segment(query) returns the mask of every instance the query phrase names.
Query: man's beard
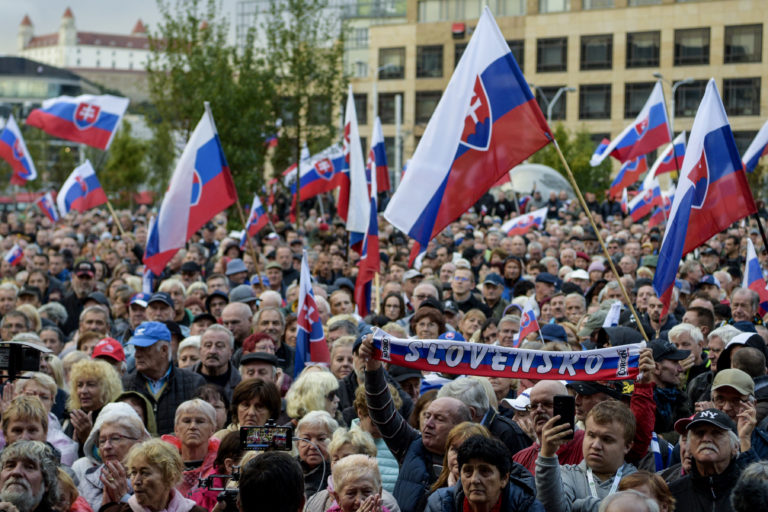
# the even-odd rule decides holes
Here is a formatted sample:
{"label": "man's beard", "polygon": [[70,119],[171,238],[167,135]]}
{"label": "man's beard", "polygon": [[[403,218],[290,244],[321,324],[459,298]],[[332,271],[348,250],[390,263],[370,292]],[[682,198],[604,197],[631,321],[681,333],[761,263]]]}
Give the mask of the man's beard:
{"label": "man's beard", "polygon": [[17,508],[19,512],[31,512],[35,510],[42,501],[44,490],[41,488],[37,495],[33,495],[26,480],[15,479],[9,482],[19,483],[25,487],[24,491],[19,491],[17,486],[12,490],[7,489],[9,481],[5,482],[2,492],[0,492],[0,501],[10,502]]}

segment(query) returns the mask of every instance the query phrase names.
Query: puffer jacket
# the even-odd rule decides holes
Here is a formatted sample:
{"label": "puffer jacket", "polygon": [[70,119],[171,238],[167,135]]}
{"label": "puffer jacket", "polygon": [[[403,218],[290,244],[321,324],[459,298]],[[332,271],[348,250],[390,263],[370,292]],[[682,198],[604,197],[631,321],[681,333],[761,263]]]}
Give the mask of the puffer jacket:
{"label": "puffer jacket", "polygon": [[[377,451],[376,457],[381,477],[382,485],[383,489],[391,493],[393,492],[399,473],[399,464],[391,452],[382,438],[373,438]],[[353,419],[351,428],[359,428],[359,419]]]}
{"label": "puffer jacket", "polygon": [[[185,498],[192,498],[195,493],[199,488],[199,478],[205,478],[215,472],[214,464],[220,443],[219,438],[211,437],[208,442],[208,446],[207,453],[200,467],[184,471],[182,475],[182,480],[176,487]],[[160,439],[173,445],[179,450],[180,455],[182,451],[182,441],[173,435],[163,435]]]}
{"label": "puffer jacket", "polygon": [[709,477],[703,476],[697,471],[696,464],[692,465],[691,472],[680,479],[670,483],[669,488],[676,501],[676,511],[694,511],[729,512],[733,510],[730,499],[732,490],[741,474],[741,466],[734,459],[723,473]]}

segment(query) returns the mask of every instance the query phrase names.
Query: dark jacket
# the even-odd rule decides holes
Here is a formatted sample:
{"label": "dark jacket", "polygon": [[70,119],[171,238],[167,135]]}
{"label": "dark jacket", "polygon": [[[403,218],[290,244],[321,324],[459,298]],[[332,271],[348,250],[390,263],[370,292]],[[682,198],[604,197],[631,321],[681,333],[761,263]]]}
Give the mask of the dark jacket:
{"label": "dark jacket", "polygon": [[[357,418],[357,414],[353,406],[356,392],[358,385],[357,374],[353,372],[348,375],[339,381],[339,387],[337,391],[340,400],[339,405],[339,410],[343,411],[345,421],[349,425],[352,419]],[[387,372],[385,375],[388,383],[393,385],[397,390],[403,405],[398,409],[403,418],[410,418],[414,406],[413,401],[408,394],[403,391],[400,385]],[[350,412],[347,411],[351,408]]]}
{"label": "dark jacket", "polygon": [[67,312],[67,320],[62,327],[62,330],[66,336],[68,336],[79,327],[79,321],[80,315],[84,308],[83,305],[85,298],[82,299],[76,296],[74,292],[70,291],[63,296],[61,303],[65,308]]}
{"label": "dark jacket", "polygon": [[495,410],[491,408],[486,414],[481,423],[484,426],[496,437],[506,445],[511,455],[513,455],[531,445],[532,441],[515,422],[501,415]]}
{"label": "dark jacket", "polygon": [[711,401],[711,388],[714,375],[714,372],[709,371],[698,375],[688,382],[686,391],[688,396],[689,406],[690,410],[695,410],[695,403],[701,401]]}
{"label": "dark jacket", "polygon": [[[223,388],[228,400],[231,402],[233,391],[236,386],[240,383],[242,379],[241,375],[233,363],[230,360],[229,364],[230,366],[229,379],[227,383]],[[202,361],[199,361],[193,365],[192,370],[193,371],[204,378],[207,382],[208,380],[201,370],[202,366]]]}
{"label": "dark jacket", "polygon": [[[536,498],[536,491],[533,477],[524,467],[514,463],[509,482],[502,492],[502,500],[499,512],[544,512],[544,507]],[[452,487],[439,489],[429,497],[426,512],[463,512],[464,493],[460,481]]]}
{"label": "dark jacket", "polygon": [[175,412],[179,405],[185,401],[193,398],[197,388],[206,384],[205,378],[189,370],[172,367],[166,385],[158,399],[154,397],[147,386],[148,382],[144,375],[135,370],[123,376],[123,386],[126,391],[132,390],[140,392],[149,400],[152,405],[157,423],[157,431],[160,435],[174,433]]}
{"label": "dark jacket", "polygon": [[694,462],[691,473],[678,480],[669,483],[670,490],[676,501],[676,511],[684,512],[693,511],[701,511],[724,512],[733,510],[730,500],[731,492],[741,472],[735,458],[723,473],[709,477],[700,475]]}

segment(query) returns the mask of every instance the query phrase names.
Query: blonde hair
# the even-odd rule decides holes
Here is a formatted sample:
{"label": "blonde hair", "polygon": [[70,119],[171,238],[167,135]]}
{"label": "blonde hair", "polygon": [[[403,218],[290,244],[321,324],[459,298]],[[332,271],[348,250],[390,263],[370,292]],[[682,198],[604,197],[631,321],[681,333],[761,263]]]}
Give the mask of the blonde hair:
{"label": "blonde hair", "polygon": [[132,275],[127,275],[122,278],[129,287],[136,293],[140,292],[142,288],[142,281],[140,277]]}
{"label": "blonde hair", "polygon": [[25,372],[22,376],[22,378],[16,380],[14,390],[17,396],[21,395],[29,382],[35,382],[49,391],[52,396],[52,400],[54,400],[57,393],[57,385],[53,378],[41,372]]}
{"label": "blonde hair", "polygon": [[385,332],[393,336],[400,338],[408,338],[407,333],[405,329],[400,325],[394,322],[387,322],[381,329]]}
{"label": "blonde hair", "polygon": [[[347,321],[352,322],[356,327],[359,322],[355,316],[351,314],[338,314],[329,318],[326,324],[328,326],[332,325],[337,322],[342,321]],[[346,290],[335,290],[337,291],[341,291],[348,294],[350,293]]]}
{"label": "blonde hair", "polygon": [[99,360],[84,359],[74,364],[71,369],[70,374],[70,394],[67,404],[69,410],[81,409],[81,404],[77,392],[77,383],[79,379],[91,378],[95,379],[99,384],[101,406],[113,401],[122,393],[123,389],[122,383],[119,375],[112,365],[105,361]]}
{"label": "blonde hair", "polygon": [[337,429],[334,433],[330,443],[328,447],[328,451],[332,458],[341,448],[347,445],[351,445],[355,453],[367,455],[371,457],[376,457],[377,451],[373,438],[369,433],[357,428],[347,429],[342,427]]}
{"label": "blonde hair", "polygon": [[158,289],[159,292],[163,292],[170,293],[172,288],[177,287],[180,289],[183,296],[186,297],[186,288],[182,281],[176,277],[172,277],[163,281],[160,285]]}
{"label": "blonde hair", "polygon": [[62,360],[58,356],[51,353],[52,354],[46,354],[47,359],[46,360],[50,369],[52,374],[51,376],[55,382],[58,388],[64,389],[66,385],[64,381],[64,370]]}
{"label": "blonde hair", "polygon": [[325,403],[326,397],[330,392],[339,389],[339,384],[337,378],[329,372],[325,371],[315,372],[303,372],[293,384],[286,395],[286,412],[292,418],[297,419],[301,418],[311,411],[325,410]]}
{"label": "blonde hair", "polygon": [[335,495],[341,494],[345,486],[350,482],[362,479],[368,479],[379,492],[381,489],[381,478],[376,459],[367,455],[359,454],[355,454],[344,458],[338,461],[333,467],[332,474]]}
{"label": "blonde hair", "polygon": [[60,499],[66,502],[69,506],[67,510],[72,506],[70,505],[76,501],[79,496],[78,490],[71,477],[59,466],[57,470],[58,481],[60,493]]}
{"label": "blonde hair", "polygon": [[132,468],[137,459],[144,459],[150,466],[154,466],[161,473],[163,482],[170,488],[173,488],[181,479],[184,467],[179,450],[174,446],[160,439],[151,439],[135,445],[129,451],[126,457],[125,465],[128,470],[129,475],[133,472]]}
{"label": "blonde hair", "polygon": [[356,339],[355,337],[350,335],[345,335],[347,336],[342,336],[334,341],[331,347],[330,354],[332,358],[336,349],[346,347],[352,347]]}
{"label": "blonde hair", "polygon": [[47,435],[48,427],[48,414],[39,398],[34,396],[28,396],[22,395],[13,399],[2,414],[2,429],[4,434],[7,434],[8,427],[11,422],[20,420],[25,421],[40,422],[44,431]]}
{"label": "blonde hair", "polygon": [[32,305],[27,303],[28,304],[23,304],[16,307],[16,310],[22,313],[27,318],[30,325],[30,330],[36,333],[40,332],[42,325],[41,321],[40,316],[36,308]]}

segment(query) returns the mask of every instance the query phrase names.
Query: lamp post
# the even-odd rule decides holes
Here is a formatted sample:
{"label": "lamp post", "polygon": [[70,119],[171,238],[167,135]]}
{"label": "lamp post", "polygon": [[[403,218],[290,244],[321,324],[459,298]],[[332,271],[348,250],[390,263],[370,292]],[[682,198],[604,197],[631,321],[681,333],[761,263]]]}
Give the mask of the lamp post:
{"label": "lamp post", "polygon": [[673,83],[668,80],[666,80],[660,72],[654,72],[653,76],[658,79],[669,84],[671,88],[670,111],[669,115],[670,121],[670,129],[672,138],[674,138],[675,130],[674,131],[675,108],[675,103],[676,91],[678,87],[692,83],[694,79],[689,77]]}
{"label": "lamp post", "polygon": [[546,105],[547,115],[547,121],[548,125],[551,124],[552,113],[554,108],[562,94],[566,92],[575,92],[577,88],[566,86],[560,87],[550,101],[544,93],[541,87],[537,86],[534,86],[535,88],[540,94]]}

